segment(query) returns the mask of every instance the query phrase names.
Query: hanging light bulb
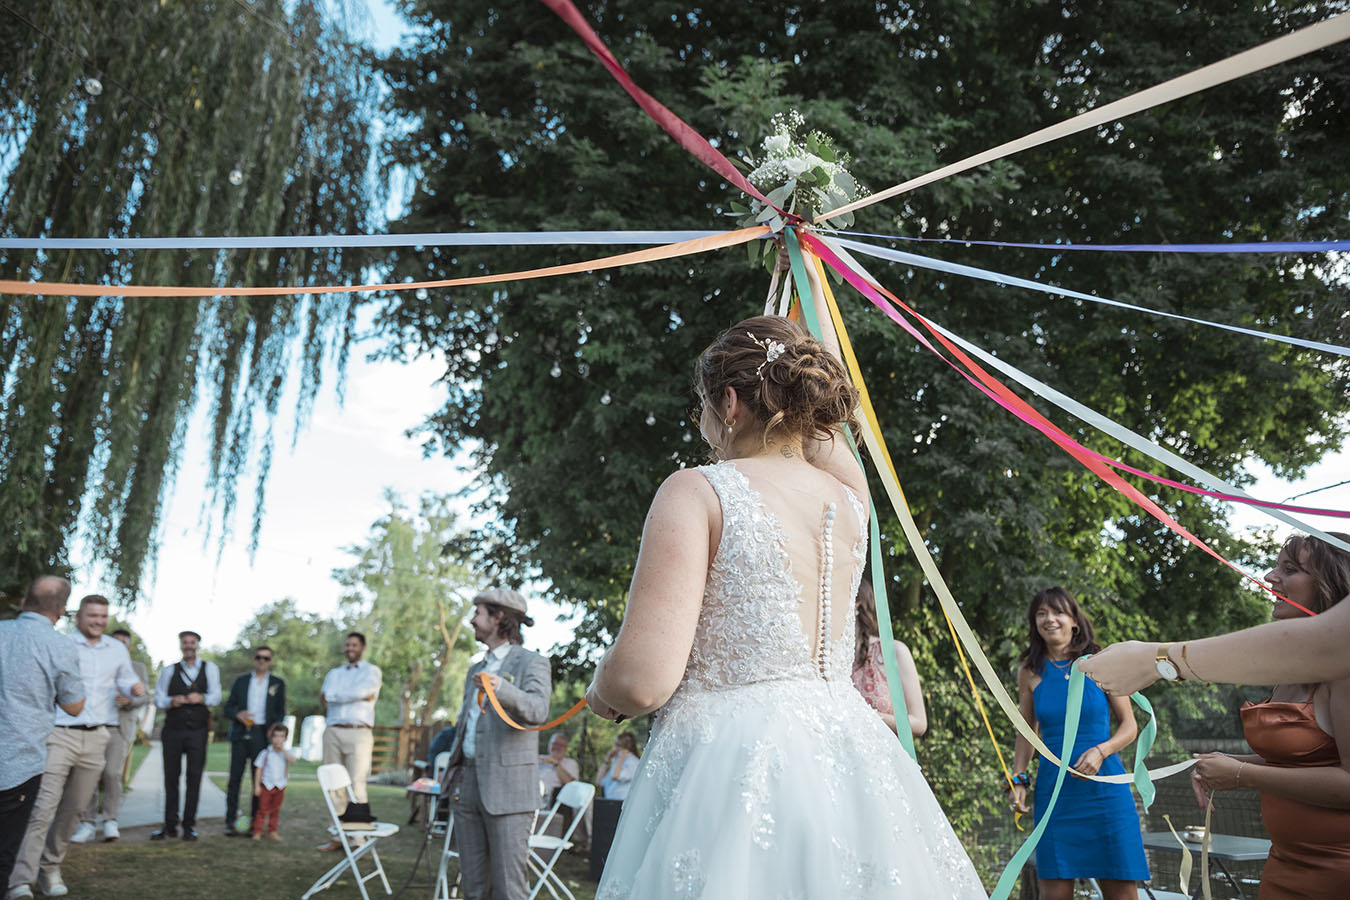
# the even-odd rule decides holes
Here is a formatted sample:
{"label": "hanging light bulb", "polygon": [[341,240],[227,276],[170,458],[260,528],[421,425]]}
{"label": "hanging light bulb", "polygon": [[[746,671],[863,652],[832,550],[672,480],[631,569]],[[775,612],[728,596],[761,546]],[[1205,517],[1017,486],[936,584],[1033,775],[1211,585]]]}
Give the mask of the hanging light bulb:
{"label": "hanging light bulb", "polygon": [[556,362],[554,362],[550,370],[550,375],[554,378],[558,378],[562,374],[562,370],[560,365]]}
{"label": "hanging light bulb", "polygon": [[645,418],[645,423],[649,426],[653,426],[656,422],[656,418],[653,413],[649,412]]}
{"label": "hanging light bulb", "polygon": [[244,179],[243,171],[237,166],[229,172],[227,177],[230,184],[234,186],[238,186],[242,184]]}
{"label": "hanging light bulb", "polygon": [[583,362],[578,365],[578,373],[584,377],[588,377],[590,372],[590,368],[589,364]]}
{"label": "hanging light bulb", "polygon": [[415,290],[415,296],[417,300],[424,301],[428,298],[429,292],[424,288],[419,288]]}
{"label": "hanging light bulb", "polygon": [[103,88],[101,80],[96,77],[89,77],[83,83],[83,88],[90,96],[95,97],[101,95]]}
{"label": "hanging light bulb", "polygon": [[683,440],[686,444],[692,442],[693,438],[691,431],[686,430],[683,435]]}
{"label": "hanging light bulb", "polygon": [[600,399],[600,403],[603,405],[610,405],[612,401],[611,393],[607,389]]}

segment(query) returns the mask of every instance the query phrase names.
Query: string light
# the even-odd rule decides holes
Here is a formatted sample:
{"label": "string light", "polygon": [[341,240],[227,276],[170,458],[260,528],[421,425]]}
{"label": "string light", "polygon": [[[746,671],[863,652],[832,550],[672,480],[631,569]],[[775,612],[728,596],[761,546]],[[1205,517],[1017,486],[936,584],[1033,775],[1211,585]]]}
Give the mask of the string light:
{"label": "string light", "polygon": [[237,166],[229,172],[227,177],[230,184],[234,186],[238,186],[242,184],[244,180],[244,175],[240,168]]}
{"label": "string light", "polygon": [[83,83],[83,88],[90,96],[95,97],[99,96],[103,90],[103,85],[99,78],[90,76]]}

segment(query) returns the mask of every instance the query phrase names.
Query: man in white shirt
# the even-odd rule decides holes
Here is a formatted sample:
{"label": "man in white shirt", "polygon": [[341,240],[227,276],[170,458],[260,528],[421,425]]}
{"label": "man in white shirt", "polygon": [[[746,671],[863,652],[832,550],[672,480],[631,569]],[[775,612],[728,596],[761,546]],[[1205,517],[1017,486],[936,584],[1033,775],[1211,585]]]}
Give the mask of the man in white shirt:
{"label": "man in white shirt", "polygon": [[[127,761],[131,746],[135,743],[139,728],[138,722],[153,698],[148,692],[135,697],[119,693],[114,700],[119,709],[119,725],[108,729],[109,735],[103,771],[99,785],[103,795],[101,806],[99,800],[99,790],[95,791],[81,817],[81,822],[70,840],[75,843],[85,843],[93,840],[98,832],[96,824],[100,809],[103,814],[103,840],[108,842],[120,839],[120,830],[117,822]],[[150,684],[145,664],[133,658],[132,666],[141,684]],[[130,650],[131,632],[120,628],[111,632],[111,637],[119,641]]]}
{"label": "man in white shirt", "polygon": [[126,646],[104,634],[108,621],[108,600],[100,595],[84,596],[76,615],[76,630],[67,637],[75,644],[86,700],[78,716],[58,709],[47,745],[47,758],[34,809],[10,878],[10,896],[23,897],[21,889],[35,881],[46,896],[62,896],[68,893],[59,871],[80,815],[95,792],[103,769],[110,730],[120,725],[116,696],[140,697],[147,692],[134,670]]}
{"label": "man in white shirt", "polygon": [[[382,683],[381,670],[362,658],[366,649],[366,639],[362,633],[353,631],[347,635],[344,647],[346,663],[329,671],[322,686],[320,702],[326,709],[326,726],[323,736],[323,764],[342,764],[349,774],[352,784],[348,792],[334,794],[334,804],[345,811],[348,803],[368,806],[367,782],[371,769],[376,702]],[[341,844],[335,840],[319,845],[316,849],[327,851],[340,849]]]}
{"label": "man in white shirt", "polygon": [[165,798],[164,826],[151,834],[151,841],[178,836],[179,810],[179,781],[184,756],[187,760],[186,789],[182,812],[183,840],[197,840],[196,817],[202,775],[205,763],[211,714],[209,708],[220,703],[221,691],[219,672],[215,664],[198,658],[200,635],[194,631],[186,630],[179,633],[182,660],[161,670],[156,687],[155,701],[157,708],[165,711],[165,721],[161,732]]}

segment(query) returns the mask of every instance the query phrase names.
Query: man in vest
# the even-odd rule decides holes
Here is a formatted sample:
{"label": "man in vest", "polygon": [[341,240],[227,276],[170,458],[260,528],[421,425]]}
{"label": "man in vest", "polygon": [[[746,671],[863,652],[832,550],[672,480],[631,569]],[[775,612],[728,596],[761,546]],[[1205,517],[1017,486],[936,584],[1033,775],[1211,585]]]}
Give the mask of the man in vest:
{"label": "man in vest", "polygon": [[200,636],[192,630],[179,633],[182,660],[160,671],[154,699],[158,708],[166,711],[161,736],[165,794],[164,826],[150,835],[152,841],[178,836],[179,781],[183,756],[187,756],[186,790],[181,821],[184,840],[196,840],[198,836],[195,826],[201,779],[206,757],[212,706],[219,704],[221,697],[219,670],[212,662],[197,659]]}

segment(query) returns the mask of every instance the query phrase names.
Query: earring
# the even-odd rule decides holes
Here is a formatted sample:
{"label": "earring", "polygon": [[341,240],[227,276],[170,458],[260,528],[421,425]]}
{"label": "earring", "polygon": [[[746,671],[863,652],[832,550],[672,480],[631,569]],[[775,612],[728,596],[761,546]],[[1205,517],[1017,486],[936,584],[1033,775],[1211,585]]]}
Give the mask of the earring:
{"label": "earring", "polygon": [[734,423],[729,417],[724,420],[724,425],[728,434],[729,435],[733,433]]}

